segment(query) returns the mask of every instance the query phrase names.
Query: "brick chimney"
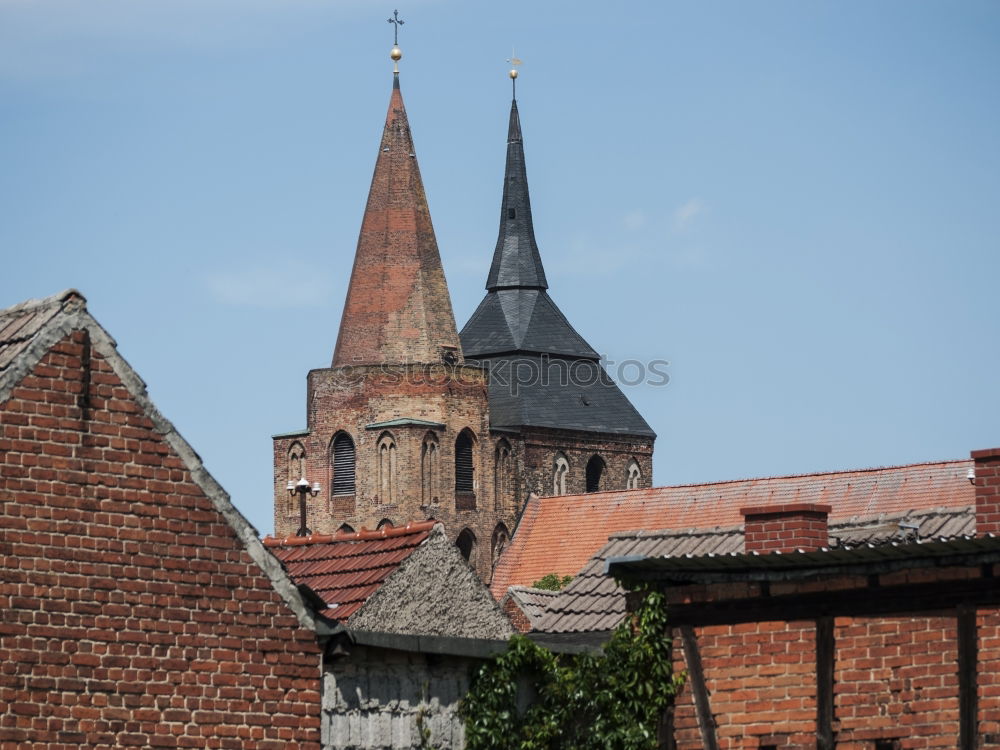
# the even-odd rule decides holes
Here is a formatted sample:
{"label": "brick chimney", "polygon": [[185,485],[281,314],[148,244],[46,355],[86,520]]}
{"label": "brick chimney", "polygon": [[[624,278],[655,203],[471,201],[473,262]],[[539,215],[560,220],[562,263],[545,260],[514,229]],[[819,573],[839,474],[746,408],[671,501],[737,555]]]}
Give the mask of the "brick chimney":
{"label": "brick chimney", "polygon": [[781,552],[785,553],[801,549],[808,551],[817,550],[829,545],[828,518],[831,509],[829,505],[810,503],[789,503],[777,505],[745,507],[740,511],[745,523],[745,551],[765,553]]}
{"label": "brick chimney", "polygon": [[991,534],[1000,536],[1000,448],[972,451],[971,456],[974,461],[976,510],[976,536]]}

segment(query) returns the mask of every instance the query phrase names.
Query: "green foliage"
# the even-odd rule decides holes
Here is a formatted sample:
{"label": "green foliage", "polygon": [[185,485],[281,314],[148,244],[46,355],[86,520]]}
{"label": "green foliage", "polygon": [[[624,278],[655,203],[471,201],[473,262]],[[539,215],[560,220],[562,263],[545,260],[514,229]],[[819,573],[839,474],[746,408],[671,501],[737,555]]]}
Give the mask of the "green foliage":
{"label": "green foliage", "polygon": [[556,573],[549,573],[533,583],[531,587],[545,590],[558,591],[565,587],[568,583],[572,581],[573,577],[568,574],[560,578]]}
{"label": "green foliage", "polygon": [[467,750],[556,750],[563,747],[581,750],[654,750],[657,746],[657,726],[671,699],[683,683],[683,675],[673,675],[664,595],[649,591],[637,612],[619,626],[601,654],[556,655],[520,635],[512,638],[506,653],[480,667],[461,709],[465,721]]}

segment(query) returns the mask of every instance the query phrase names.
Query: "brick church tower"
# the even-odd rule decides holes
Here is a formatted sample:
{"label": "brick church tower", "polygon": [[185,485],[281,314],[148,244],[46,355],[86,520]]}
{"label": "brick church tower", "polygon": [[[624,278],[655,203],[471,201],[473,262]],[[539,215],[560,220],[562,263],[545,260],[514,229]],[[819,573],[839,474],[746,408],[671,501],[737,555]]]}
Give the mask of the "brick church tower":
{"label": "brick church tower", "polygon": [[292,536],[300,530],[300,498],[292,490],[303,479],[319,485],[318,494],[305,496],[306,526],[313,534],[375,527],[431,518],[439,521],[486,582],[530,494],[547,495],[650,486],[654,433],[604,371],[598,354],[572,327],[550,297],[533,229],[517,103],[512,101],[499,237],[487,283],[487,294],[459,338],[396,72],[331,368],[312,370],[307,378],[307,428],[274,436],[275,535]]}
{"label": "brick church tower", "polygon": [[482,577],[490,579],[490,540],[496,531],[505,541],[518,513],[512,497],[494,498],[493,447],[490,437],[486,371],[465,363],[396,72],[331,368],[312,370],[307,379],[307,430],[274,436],[275,534],[280,536],[294,535],[299,528],[300,499],[288,491],[301,477],[320,485],[320,493],[306,500],[308,529],[317,534],[433,518],[441,521]]}

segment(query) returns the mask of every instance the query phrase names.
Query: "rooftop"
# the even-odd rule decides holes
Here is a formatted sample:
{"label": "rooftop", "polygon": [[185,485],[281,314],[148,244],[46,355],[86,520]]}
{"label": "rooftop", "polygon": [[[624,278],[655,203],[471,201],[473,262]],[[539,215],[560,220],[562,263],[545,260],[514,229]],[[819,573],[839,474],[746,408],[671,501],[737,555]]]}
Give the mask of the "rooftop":
{"label": "rooftop", "polygon": [[[681,531],[640,531],[614,534],[566,588],[550,602],[545,612],[533,626],[536,631],[558,634],[575,634],[611,631],[626,616],[625,592],[606,571],[607,561],[613,558],[641,558],[660,561],[659,565],[668,566],[667,560],[675,560],[681,565],[692,565],[693,561],[717,560],[729,569],[745,558],[742,529],[738,525]],[[838,551],[838,560],[854,559],[853,551],[861,549],[862,558],[869,559],[891,555],[898,545],[925,540],[948,544],[962,542],[975,532],[975,514],[971,505],[857,517],[830,525],[830,548]],[[798,555],[784,555],[786,560]]]}
{"label": "rooftop", "polygon": [[427,540],[436,522],[431,520],[394,528],[384,527],[376,531],[340,532],[333,534],[314,534],[308,537],[264,538],[264,545],[281,561],[296,584],[309,586],[328,606],[319,613],[330,619],[344,623],[368,600],[414,551]]}
{"label": "rooftop", "polygon": [[853,518],[903,513],[916,509],[967,508],[975,503],[974,488],[966,477],[974,462],[969,459],[880,468],[718,482],[530,499],[514,536],[499,562],[490,588],[498,600],[511,585],[528,584],[547,574],[576,575],[613,533],[646,529],[701,529],[741,525],[740,507],[765,506],[787,503],[823,503],[831,506],[830,525]]}

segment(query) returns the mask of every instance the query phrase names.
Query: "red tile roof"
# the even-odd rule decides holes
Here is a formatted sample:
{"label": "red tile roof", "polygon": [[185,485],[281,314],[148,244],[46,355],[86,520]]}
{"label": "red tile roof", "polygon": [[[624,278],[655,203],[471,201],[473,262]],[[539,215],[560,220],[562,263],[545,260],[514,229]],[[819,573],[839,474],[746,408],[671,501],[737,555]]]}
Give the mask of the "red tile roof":
{"label": "red tile roof", "polygon": [[436,521],[412,522],[403,527],[385,528],[374,531],[363,529],[359,532],[328,534],[315,534],[308,537],[264,538],[264,544],[283,564],[296,584],[305,584],[322,598],[328,607],[319,614],[342,623],[354,614],[428,537]]}
{"label": "red tile roof", "polygon": [[873,469],[740,480],[712,483],[539,498],[529,500],[514,537],[498,563],[490,590],[499,601],[510,585],[529,585],[547,574],[575,575],[604,544],[612,533],[635,530],[700,528],[741,525],[740,507],[791,503],[823,503],[831,506],[830,521],[925,508],[968,506],[975,504],[974,487],[968,482],[967,473],[974,463],[970,459]]}

